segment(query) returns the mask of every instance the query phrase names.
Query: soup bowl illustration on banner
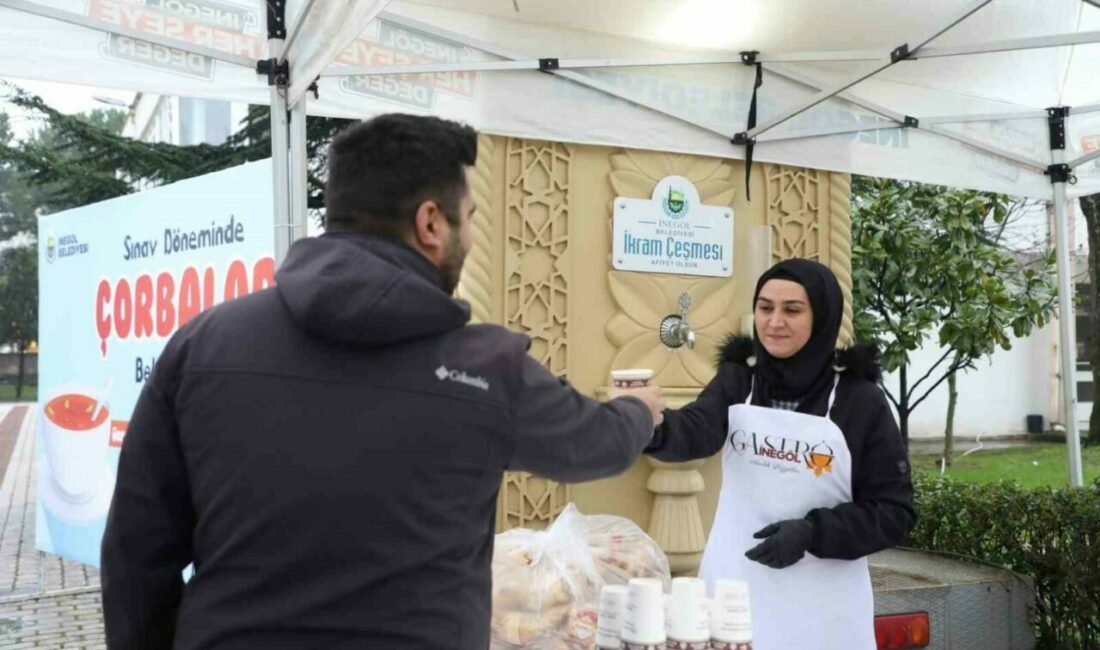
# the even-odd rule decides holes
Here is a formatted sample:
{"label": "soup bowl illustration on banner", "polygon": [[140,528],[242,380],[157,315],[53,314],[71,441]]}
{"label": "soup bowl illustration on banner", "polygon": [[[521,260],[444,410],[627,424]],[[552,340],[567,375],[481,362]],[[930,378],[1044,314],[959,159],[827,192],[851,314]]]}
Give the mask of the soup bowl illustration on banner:
{"label": "soup bowl illustration on banner", "polygon": [[55,487],[66,500],[73,502],[84,502],[90,500],[99,486],[110,433],[110,410],[105,389],[68,385],[53,391],[44,405],[42,423],[46,457]]}

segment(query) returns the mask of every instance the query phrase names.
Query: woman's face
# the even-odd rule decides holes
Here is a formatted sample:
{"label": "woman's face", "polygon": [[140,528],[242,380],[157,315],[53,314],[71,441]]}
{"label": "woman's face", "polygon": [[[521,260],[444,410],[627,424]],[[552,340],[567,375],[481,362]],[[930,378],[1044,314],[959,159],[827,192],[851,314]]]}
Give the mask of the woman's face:
{"label": "woman's face", "polygon": [[796,282],[780,279],[773,279],[766,282],[761,289],[754,308],[754,315],[757,334],[765,350],[774,358],[785,359],[794,355],[805,346],[811,336],[813,325],[813,313],[808,295],[804,287]]}

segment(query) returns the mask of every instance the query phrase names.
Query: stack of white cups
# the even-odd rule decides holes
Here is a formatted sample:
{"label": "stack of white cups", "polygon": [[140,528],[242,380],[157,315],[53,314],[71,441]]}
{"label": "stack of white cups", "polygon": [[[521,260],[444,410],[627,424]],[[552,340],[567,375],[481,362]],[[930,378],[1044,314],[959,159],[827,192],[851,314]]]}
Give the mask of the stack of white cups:
{"label": "stack of white cups", "polygon": [[710,619],[712,646],[715,650],[752,650],[752,630],[748,583],[742,580],[717,580],[715,584],[715,595]]}
{"label": "stack of white cups", "polygon": [[627,586],[605,585],[601,590],[598,606],[598,613],[596,646],[598,650],[619,650],[621,646],[621,635],[626,613],[628,590]]}
{"label": "stack of white cups", "polygon": [[623,650],[664,650],[666,640],[665,617],[665,602],[661,580],[642,578],[636,578],[629,581],[628,586],[626,613],[621,636]]}
{"label": "stack of white cups", "polygon": [[667,622],[668,650],[708,650],[711,635],[710,618],[710,602],[706,596],[706,584],[702,579],[681,577],[673,579]]}

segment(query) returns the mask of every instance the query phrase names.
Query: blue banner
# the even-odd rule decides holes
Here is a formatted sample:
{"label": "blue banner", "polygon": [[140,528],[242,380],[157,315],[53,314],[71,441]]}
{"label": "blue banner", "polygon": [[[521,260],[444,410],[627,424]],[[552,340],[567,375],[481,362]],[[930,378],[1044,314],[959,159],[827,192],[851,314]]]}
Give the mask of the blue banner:
{"label": "blue banner", "polygon": [[39,223],[39,407],[36,456],[37,480],[36,547],[42,550],[98,567],[101,541],[113,490],[119,454],[134,405],[168,338],[182,325],[208,307],[274,285],[272,169],[270,159],[40,218]]}

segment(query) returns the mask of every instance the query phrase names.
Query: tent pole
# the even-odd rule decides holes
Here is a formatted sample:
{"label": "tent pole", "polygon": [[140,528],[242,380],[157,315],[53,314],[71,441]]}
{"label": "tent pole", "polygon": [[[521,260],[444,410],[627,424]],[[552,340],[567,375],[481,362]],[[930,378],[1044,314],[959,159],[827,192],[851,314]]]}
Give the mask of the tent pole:
{"label": "tent pole", "polygon": [[290,186],[288,159],[288,114],[286,108],[285,89],[273,85],[270,90],[271,139],[273,172],[275,257],[276,266],[280,265],[285,258],[291,241]]}
{"label": "tent pole", "polygon": [[830,85],[808,99],[802,101],[783,113],[760,124],[740,135],[746,140],[751,140],[799,115],[809,109],[841,93],[903,60],[919,56],[922,47],[965,20],[991,2],[993,0],[977,0],[967,6],[944,27],[922,39],[911,49],[907,43],[900,46],[869,69],[845,79],[839,83]]}
{"label": "tent pole", "polygon": [[[573,71],[559,69],[546,72],[586,87],[590,88],[659,114],[667,116],[682,122],[728,139],[730,135],[730,126],[683,115],[675,110],[653,106],[622,91],[607,84]],[[378,15],[381,19],[409,29],[420,31],[497,56],[514,61],[527,59],[531,57],[458,32],[389,12],[383,11]]]}
{"label": "tent pole", "polygon": [[291,224],[288,238],[290,243],[306,236],[308,229],[308,187],[307,176],[308,158],[306,149],[307,94],[301,97],[290,112],[289,135],[289,215]]}
{"label": "tent pole", "polygon": [[297,39],[317,0],[309,0],[299,12],[295,19],[288,36],[282,44],[280,50],[277,55],[278,63],[282,63],[286,61],[286,55]]}
{"label": "tent pole", "polygon": [[285,13],[286,0],[266,0],[266,20],[269,60],[260,62],[257,71],[268,75],[270,99],[270,122],[273,178],[274,238],[274,260],[277,268],[285,260],[293,235],[291,215],[291,184],[289,158],[290,135],[289,128],[289,108],[287,102],[288,81],[285,64],[278,65],[277,57],[284,51],[284,45],[287,34]]}
{"label": "tent pole", "polygon": [[[280,266],[286,256],[291,240],[290,193],[290,175],[288,161],[289,135],[288,112],[285,82],[272,82],[270,86],[270,119],[273,177],[274,207],[274,255],[276,266]],[[270,56],[275,57],[282,48],[283,38],[273,37],[268,40],[268,51]],[[272,34],[282,36],[277,31],[272,30]]]}
{"label": "tent pole", "polygon": [[1069,109],[1050,109],[1052,164],[1048,171],[1052,179],[1055,220],[1055,242],[1057,258],[1061,371],[1065,431],[1070,486],[1083,486],[1080,439],[1076,413],[1077,396],[1076,387],[1076,350],[1073,278],[1067,216],[1067,196],[1066,187],[1070,170],[1065,167],[1065,122]]}
{"label": "tent pole", "polygon": [[968,114],[931,116],[920,117],[922,125],[951,124],[959,124],[975,122],[1018,120],[1035,119],[1046,119],[1047,115],[1046,110],[1032,110],[1010,113],[995,113],[966,115]]}
{"label": "tent pole", "polygon": [[[849,102],[883,116],[900,124],[905,122],[905,115],[888,107],[869,101],[850,91],[846,91],[836,95],[836,98]],[[820,90],[825,84],[791,69],[786,66],[764,62],[764,70],[814,90]]]}
{"label": "tent pole", "polygon": [[921,130],[955,141],[987,154],[1015,164],[1035,172],[1041,172],[1047,167],[1038,160],[1015,154],[1009,151],[987,144],[965,135],[934,126],[930,126]]}
{"label": "tent pole", "polygon": [[780,134],[767,134],[758,138],[758,142],[774,142],[823,137],[869,132],[875,132],[905,128],[903,124],[884,122],[874,125],[825,128],[785,132]]}
{"label": "tent pole", "polygon": [[1083,155],[1067,163],[1072,168],[1078,167],[1094,160],[1100,158],[1100,149],[1091,153]]}
{"label": "tent pole", "polygon": [[[923,131],[956,141],[982,152],[1034,171],[1043,171],[1046,166],[1041,162],[1003,150],[958,133],[938,128],[934,125],[946,120],[942,118],[929,120],[931,125],[926,125],[924,117],[918,119],[919,126]],[[898,122],[900,128],[906,116],[886,107],[868,101],[849,91],[836,94],[836,97]],[[824,84],[806,76],[781,66],[765,65],[766,70],[815,90],[819,90]],[[810,132],[808,133],[786,134],[776,137],[761,136],[759,142],[789,139],[793,136],[805,135],[807,137],[815,137],[820,134]],[[1047,111],[1037,111],[1026,116],[1035,118],[1046,117]],[[1018,113],[1011,115],[1006,115],[1004,119],[1024,117]],[[879,128],[890,128],[888,124],[883,126],[864,130],[879,130]],[[989,114],[988,119],[1002,119]]]}
{"label": "tent pole", "polygon": [[[1072,306],[1073,298],[1073,281],[1070,255],[1066,204],[1067,200],[1065,182],[1054,183],[1054,205],[1056,228],[1056,247],[1059,290],[1060,340],[1064,418],[1070,485],[1079,487],[1083,485],[1080,438],[1076,412],[1077,397],[1076,386],[1076,347],[1074,314]],[[1056,162],[1064,158],[1064,152],[1057,150],[1054,157]]]}
{"label": "tent pole", "polygon": [[[455,72],[476,72],[530,70],[545,70],[544,59],[521,58],[507,61],[470,61],[451,63],[424,63],[372,66],[329,66],[320,75],[326,77],[359,76],[377,76]],[[912,59],[938,58],[1000,52],[1062,47],[1100,42],[1100,31],[1027,38],[949,47],[923,47]],[[575,59],[555,58],[553,70],[727,64],[742,64],[741,56],[716,56],[688,56],[622,59],[608,58]],[[761,54],[757,60],[765,64],[804,62],[877,61],[883,58],[881,52],[864,50],[860,51],[811,51]],[[294,37],[293,32],[283,50],[289,49]]]}
{"label": "tent pole", "polygon": [[978,54],[1062,47],[1091,44],[1100,41],[1100,32],[1095,31],[1014,39],[995,42],[988,42],[955,46],[926,47],[921,49],[913,58],[920,59],[973,55]]}

